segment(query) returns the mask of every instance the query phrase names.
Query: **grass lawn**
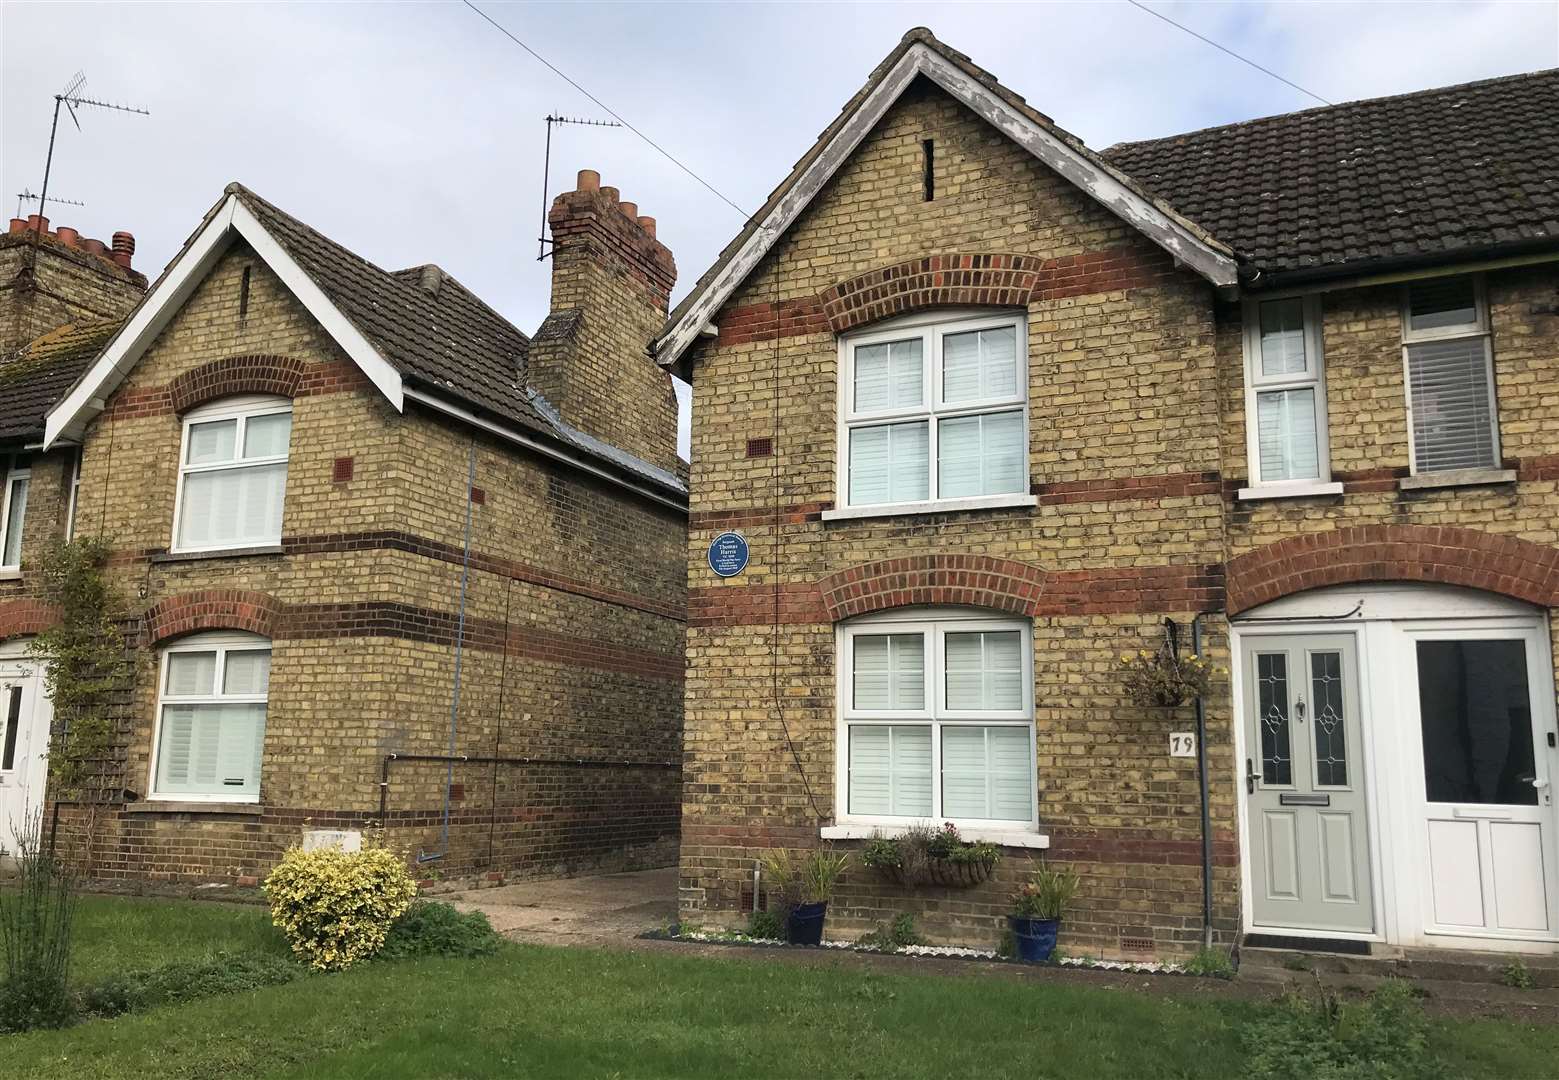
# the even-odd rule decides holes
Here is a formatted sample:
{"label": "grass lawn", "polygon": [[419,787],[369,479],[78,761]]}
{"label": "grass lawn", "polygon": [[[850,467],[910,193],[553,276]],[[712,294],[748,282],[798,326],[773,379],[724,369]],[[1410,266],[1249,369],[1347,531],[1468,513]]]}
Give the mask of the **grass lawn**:
{"label": "grass lawn", "polygon": [[[993,1077],[1237,1077],[1242,1075],[1239,1028],[1265,1006],[1216,998],[1166,997],[1032,980],[870,972],[842,958],[819,966],[782,964],[741,952],[726,958],[511,945],[490,959],[368,964],[346,973],[46,1032],[0,1039],[6,1077],[387,1077],[544,1076],[939,1077],[972,1073]],[[104,951],[142,963],[169,947],[194,956],[221,944],[220,923],[229,919],[247,944],[274,949],[260,911],[214,905],[178,905],[166,916],[120,900],[102,901],[78,940],[84,949],[95,939],[147,929],[149,941],[116,943]],[[1436,1022],[1435,1050],[1449,1077],[1552,1077],[1559,1061],[1559,1029],[1486,1022]]]}
{"label": "grass lawn", "polygon": [[288,954],[286,942],[273,927],[264,906],[125,897],[83,896],[79,901],[72,962],[72,977],[87,982],[122,970],[151,968],[177,960],[196,960],[219,951]]}

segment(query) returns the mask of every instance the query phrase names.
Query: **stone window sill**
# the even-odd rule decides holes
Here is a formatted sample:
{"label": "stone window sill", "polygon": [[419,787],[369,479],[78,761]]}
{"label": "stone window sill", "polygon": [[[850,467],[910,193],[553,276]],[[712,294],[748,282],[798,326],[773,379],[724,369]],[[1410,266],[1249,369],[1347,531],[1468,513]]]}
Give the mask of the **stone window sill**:
{"label": "stone window sill", "polygon": [[826,510],[821,513],[821,520],[826,521],[851,520],[897,516],[948,513],[974,510],[1016,508],[1032,508],[1038,504],[1038,497],[1029,493],[906,503],[882,504]]}
{"label": "stone window sill", "polygon": [[0,581],[7,581],[20,580],[23,575],[21,568],[0,568]]}
{"label": "stone window sill", "polygon": [[1400,490],[1406,491],[1516,483],[1518,476],[1516,470],[1500,469],[1463,469],[1419,474],[1402,478],[1399,482]]}
{"label": "stone window sill", "polygon": [[1343,483],[1335,482],[1310,482],[1306,483],[1239,488],[1237,492],[1237,500],[1242,502],[1339,495],[1343,493]]}
{"label": "stone window sill", "polygon": [[259,556],[274,556],[283,554],[283,547],[279,544],[252,547],[183,552],[164,552],[150,556],[150,561],[155,564]]}
{"label": "stone window sill", "polygon": [[125,804],[121,812],[128,814],[208,814],[260,816],[263,810],[259,803],[247,802],[225,802],[190,800],[147,799],[143,801]]}
{"label": "stone window sill", "polygon": [[[1023,830],[1004,830],[985,828],[961,828],[958,833],[964,840],[989,842],[1004,847],[1046,849],[1050,846],[1048,833]],[[893,838],[905,832],[911,826],[859,824],[840,824],[821,827],[820,836],[826,840],[870,839],[874,837]]]}

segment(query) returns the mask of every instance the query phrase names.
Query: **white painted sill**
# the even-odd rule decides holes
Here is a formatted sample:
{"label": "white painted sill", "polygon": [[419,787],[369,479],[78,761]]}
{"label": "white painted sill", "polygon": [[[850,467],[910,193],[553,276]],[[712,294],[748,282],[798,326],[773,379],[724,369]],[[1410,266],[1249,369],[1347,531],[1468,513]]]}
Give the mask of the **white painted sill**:
{"label": "white painted sill", "polygon": [[121,813],[132,814],[177,813],[182,814],[233,814],[257,816],[262,814],[262,807],[258,801],[248,802],[227,802],[212,800],[188,800],[150,796],[144,800],[125,804],[121,809]]}
{"label": "white painted sill", "polygon": [[822,512],[821,519],[825,521],[850,520],[920,514],[945,513],[974,510],[1012,508],[1031,508],[1038,505],[1038,497],[1029,493],[944,500],[862,506],[827,510]]}
{"label": "white painted sill", "polygon": [[272,544],[207,549],[173,550],[151,556],[149,561],[156,564],[216,559],[279,555],[283,554],[283,547],[280,543]]}
{"label": "white painted sill", "polygon": [[[984,828],[961,828],[958,833],[963,840],[992,843],[1004,847],[1046,849],[1050,846],[1048,833],[1020,830],[1004,830]],[[844,840],[867,839],[878,837],[892,839],[908,831],[912,826],[900,825],[842,824],[822,827],[820,831],[821,838],[827,840]]]}
{"label": "white painted sill", "polygon": [[1420,474],[1401,478],[1399,482],[1399,489],[1405,491],[1515,483],[1519,477],[1515,470],[1497,469],[1464,469]]}
{"label": "white painted sill", "polygon": [[1277,486],[1257,486],[1238,489],[1236,499],[1241,502],[1338,495],[1343,494],[1343,483],[1334,481]]}
{"label": "white painted sill", "polygon": [[6,567],[0,569],[0,581],[20,580],[23,575],[20,567]]}

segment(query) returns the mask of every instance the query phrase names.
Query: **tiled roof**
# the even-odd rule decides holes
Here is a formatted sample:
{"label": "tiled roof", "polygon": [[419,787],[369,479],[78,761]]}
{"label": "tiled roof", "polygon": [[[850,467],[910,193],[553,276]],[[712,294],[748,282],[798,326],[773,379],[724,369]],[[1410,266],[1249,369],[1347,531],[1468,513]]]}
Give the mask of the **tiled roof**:
{"label": "tiled roof", "polygon": [[41,438],[44,432],[44,416],[51,405],[58,401],[90,364],[101,348],[122,323],[122,319],[112,318],[68,324],[45,334],[0,360],[0,443],[30,442]]}
{"label": "tiled roof", "polygon": [[1102,155],[1267,274],[1363,270],[1371,266],[1559,244],[1559,69],[1309,110],[1111,148]]}

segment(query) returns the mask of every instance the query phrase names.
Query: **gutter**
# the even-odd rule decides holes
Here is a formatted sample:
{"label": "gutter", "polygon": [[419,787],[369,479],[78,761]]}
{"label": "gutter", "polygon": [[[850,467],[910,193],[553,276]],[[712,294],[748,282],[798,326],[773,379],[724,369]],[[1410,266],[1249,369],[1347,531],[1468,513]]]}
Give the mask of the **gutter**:
{"label": "gutter", "polygon": [[1267,274],[1251,264],[1241,275],[1241,288],[1249,293],[1324,283],[1330,290],[1388,283],[1419,277],[1445,276],[1479,270],[1515,267],[1559,260],[1559,245],[1552,237],[1513,244],[1488,245],[1451,252],[1419,253],[1373,260],[1363,263],[1354,262]]}

